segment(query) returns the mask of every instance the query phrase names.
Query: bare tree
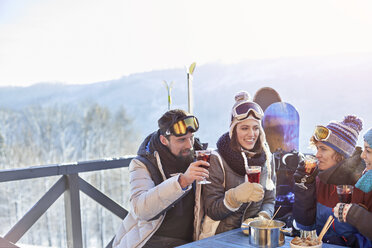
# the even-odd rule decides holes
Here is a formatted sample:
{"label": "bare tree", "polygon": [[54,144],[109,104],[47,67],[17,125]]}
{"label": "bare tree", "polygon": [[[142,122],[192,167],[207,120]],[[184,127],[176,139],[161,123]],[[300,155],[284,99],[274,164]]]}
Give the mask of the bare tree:
{"label": "bare tree", "polygon": [[[123,107],[114,112],[106,107],[97,104],[73,105],[57,105],[47,107],[35,106],[17,111],[0,109],[0,169],[88,160],[122,156],[134,153],[138,145],[138,139],[131,120]],[[56,178],[44,178],[40,179],[19,181],[0,188],[0,210],[9,209],[0,213],[1,231],[5,232],[9,230],[11,223],[15,223],[44,193],[55,182]],[[103,247],[112,237],[120,221],[114,216],[108,216],[101,206],[92,207],[92,200],[87,197],[81,197],[81,205],[83,228],[84,247]],[[21,240],[35,244],[62,247],[66,245],[65,240],[66,235],[65,222],[60,213],[64,212],[63,201],[59,199]],[[89,173],[79,175],[102,191],[123,204],[127,204],[127,200],[124,196],[128,193],[127,169],[118,169],[101,172]],[[2,225],[8,222],[7,226]]]}

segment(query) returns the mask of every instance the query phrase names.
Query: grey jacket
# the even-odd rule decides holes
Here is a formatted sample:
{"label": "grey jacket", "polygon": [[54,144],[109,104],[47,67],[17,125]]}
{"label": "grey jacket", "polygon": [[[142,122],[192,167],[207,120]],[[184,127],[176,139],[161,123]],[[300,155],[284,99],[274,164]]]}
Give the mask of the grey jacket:
{"label": "grey jacket", "polygon": [[[239,175],[231,169],[226,161],[221,157],[225,173],[225,178],[218,158],[216,155],[212,155],[210,160],[209,179],[208,179],[212,184],[203,185],[202,198],[203,196],[204,208],[205,214],[214,220],[219,220],[221,221],[216,231],[216,234],[237,228],[241,226],[242,221],[248,218],[255,217],[262,211],[266,212],[271,216],[273,215],[275,203],[276,191],[275,189],[271,191],[265,189],[264,185],[266,184],[267,172],[267,168],[263,164],[260,179],[260,184],[264,186],[265,192],[264,197],[261,201],[248,203],[243,204],[237,211],[233,212],[226,207],[224,203],[224,197],[226,191],[239,185],[245,181],[244,176]],[[275,185],[276,183],[276,176],[274,167],[271,163],[272,179]],[[225,182],[225,189],[223,186],[223,182]]]}

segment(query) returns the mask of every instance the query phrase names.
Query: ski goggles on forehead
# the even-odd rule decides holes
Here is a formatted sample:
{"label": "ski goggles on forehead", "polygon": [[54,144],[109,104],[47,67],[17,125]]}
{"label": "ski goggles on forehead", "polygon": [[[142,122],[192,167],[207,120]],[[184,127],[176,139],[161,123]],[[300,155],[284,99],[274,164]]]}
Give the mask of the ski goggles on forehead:
{"label": "ski goggles on forehead", "polygon": [[323,126],[317,125],[319,126],[316,126],[313,137],[318,141],[327,141],[330,136],[332,132],[331,130],[324,126]]}
{"label": "ski goggles on forehead", "polygon": [[257,103],[251,102],[245,102],[236,106],[233,110],[233,114],[232,118],[235,118],[239,120],[242,120],[248,117],[251,112],[253,112],[254,116],[258,119],[261,120],[264,114],[262,109],[261,108]]}
{"label": "ski goggles on forehead", "polygon": [[169,135],[173,134],[173,135],[178,137],[181,136],[186,135],[188,131],[192,132],[196,132],[198,130],[199,126],[198,120],[196,117],[192,116],[188,116],[184,117],[173,124],[171,126],[165,133],[165,135]]}

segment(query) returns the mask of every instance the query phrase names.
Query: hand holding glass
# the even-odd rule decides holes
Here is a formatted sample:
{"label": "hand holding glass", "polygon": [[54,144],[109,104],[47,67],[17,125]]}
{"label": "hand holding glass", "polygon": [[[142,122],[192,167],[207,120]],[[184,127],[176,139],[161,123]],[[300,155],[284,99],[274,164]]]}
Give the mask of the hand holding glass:
{"label": "hand holding glass", "polygon": [[318,161],[316,157],[312,155],[306,155],[304,159],[304,167],[306,175],[302,178],[300,183],[294,183],[297,185],[301,188],[307,190],[307,187],[305,186],[306,178],[310,176],[314,171],[317,165]]}
{"label": "hand holding glass", "polygon": [[[196,160],[202,160],[209,163],[210,161],[211,150],[199,150],[195,151]],[[206,180],[206,178],[202,179],[204,180],[198,182],[198,184],[208,184],[212,182]],[[200,165],[200,167],[202,167],[208,170],[209,168],[208,166]]]}

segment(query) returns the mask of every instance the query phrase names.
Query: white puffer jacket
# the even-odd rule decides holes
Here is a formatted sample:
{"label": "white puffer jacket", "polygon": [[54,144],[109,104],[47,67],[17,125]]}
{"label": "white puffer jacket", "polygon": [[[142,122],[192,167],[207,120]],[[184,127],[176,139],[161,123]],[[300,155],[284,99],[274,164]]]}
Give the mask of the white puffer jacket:
{"label": "white puffer jacket", "polygon": [[[190,186],[185,192],[181,187],[178,181],[179,175],[166,179],[161,164],[159,154],[155,151],[155,156],[157,161],[157,165],[162,175],[164,181],[156,186],[145,164],[136,159],[132,160],[129,166],[130,178],[130,187],[131,193],[130,197],[131,209],[121,224],[113,242],[113,248],[124,248],[143,247],[150,238],[160,226],[165,216],[164,214],[157,219],[151,220],[153,218],[173,203],[185,193],[193,187]],[[194,240],[198,239],[200,227],[200,221],[202,216],[202,208],[200,205],[200,198],[201,188],[199,184],[196,184],[195,204],[194,213]]]}

